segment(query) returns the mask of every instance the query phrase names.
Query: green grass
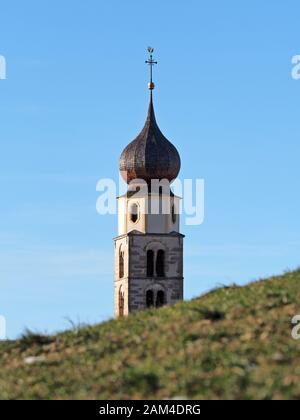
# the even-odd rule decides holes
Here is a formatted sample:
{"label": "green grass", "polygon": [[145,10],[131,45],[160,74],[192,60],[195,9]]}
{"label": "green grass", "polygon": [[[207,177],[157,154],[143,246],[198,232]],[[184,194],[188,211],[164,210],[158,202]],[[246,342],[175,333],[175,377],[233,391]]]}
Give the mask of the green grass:
{"label": "green grass", "polygon": [[[141,312],[124,319],[104,323],[100,325],[75,329],[52,337],[27,332],[19,341],[0,343],[0,399],[93,399],[172,398],[177,397],[219,399],[300,399],[300,341],[291,339],[292,316],[300,313],[300,270],[243,287],[218,289],[198,299],[155,310]],[[27,357],[39,357],[34,364],[26,364]]]}

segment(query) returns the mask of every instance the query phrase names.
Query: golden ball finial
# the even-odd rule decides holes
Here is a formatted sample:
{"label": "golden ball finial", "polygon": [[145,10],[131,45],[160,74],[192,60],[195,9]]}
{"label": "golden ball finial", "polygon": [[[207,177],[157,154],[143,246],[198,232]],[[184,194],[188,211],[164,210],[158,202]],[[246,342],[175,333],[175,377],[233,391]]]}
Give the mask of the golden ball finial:
{"label": "golden ball finial", "polygon": [[154,90],[155,86],[156,85],[152,82],[149,82],[148,85],[149,90]]}

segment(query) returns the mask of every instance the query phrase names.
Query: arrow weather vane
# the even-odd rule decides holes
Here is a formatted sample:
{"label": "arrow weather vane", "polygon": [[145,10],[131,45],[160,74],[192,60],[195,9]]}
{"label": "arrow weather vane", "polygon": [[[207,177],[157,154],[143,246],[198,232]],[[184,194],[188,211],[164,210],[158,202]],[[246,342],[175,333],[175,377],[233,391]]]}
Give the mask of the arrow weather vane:
{"label": "arrow weather vane", "polygon": [[154,48],[150,47],[148,47],[148,51],[150,55],[149,59],[146,61],[144,62],[150,66],[150,83],[148,85],[149,89],[152,90],[154,89],[155,85],[154,85],[152,77],[153,77],[153,66],[158,63],[153,58],[153,56]]}

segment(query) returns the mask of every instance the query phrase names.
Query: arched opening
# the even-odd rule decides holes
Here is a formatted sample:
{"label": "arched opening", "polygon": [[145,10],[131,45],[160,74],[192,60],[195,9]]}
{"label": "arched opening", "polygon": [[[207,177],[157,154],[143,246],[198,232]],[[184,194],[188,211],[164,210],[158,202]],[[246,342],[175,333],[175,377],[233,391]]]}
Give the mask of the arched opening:
{"label": "arched opening", "polygon": [[172,205],[171,214],[173,224],[175,224],[177,219],[176,220],[177,215],[176,214],[175,206],[174,204]]}
{"label": "arched opening", "polygon": [[148,250],[147,253],[147,277],[153,277],[154,275],[154,254],[153,250]]}
{"label": "arched opening", "polygon": [[160,307],[164,305],[165,303],[165,296],[164,291],[160,290],[157,293],[156,301],[156,305],[155,306],[159,308]]}
{"label": "arched opening", "polygon": [[165,251],[163,250],[158,250],[157,254],[156,263],[156,273],[158,277],[164,277],[165,275]]}
{"label": "arched opening", "polygon": [[120,246],[119,255],[119,277],[122,278],[124,277],[124,252]]}
{"label": "arched opening", "polygon": [[153,307],[154,305],[154,294],[153,290],[148,290],[146,293],[146,307],[149,308]]}
{"label": "arched opening", "polygon": [[160,215],[164,214],[163,196],[163,188],[161,185],[159,188],[159,213]]}
{"label": "arched opening", "polygon": [[130,211],[130,220],[134,223],[136,223],[138,221],[139,215],[139,208],[137,204],[135,203],[133,204],[132,205]]}
{"label": "arched opening", "polygon": [[162,307],[166,302],[165,293],[164,291],[155,287],[152,289],[150,289],[146,291],[146,307],[149,308],[153,307],[158,308]]}
{"label": "arched opening", "polygon": [[119,315],[120,317],[124,316],[124,295],[123,288],[122,285],[119,289]]}

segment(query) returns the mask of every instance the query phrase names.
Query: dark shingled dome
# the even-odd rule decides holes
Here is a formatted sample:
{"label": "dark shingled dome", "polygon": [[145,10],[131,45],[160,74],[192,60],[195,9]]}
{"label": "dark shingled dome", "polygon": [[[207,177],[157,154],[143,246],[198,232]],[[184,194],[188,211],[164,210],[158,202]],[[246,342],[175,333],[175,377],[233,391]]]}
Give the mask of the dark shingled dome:
{"label": "dark shingled dome", "polygon": [[124,150],[121,155],[119,167],[123,179],[128,183],[135,179],[144,179],[149,185],[152,179],[166,179],[170,181],[174,180],[177,176],[180,170],[180,157],[176,148],[164,136],[160,130],[156,122],[152,98],[152,91],[151,91],[149,108],[147,118],[144,127],[140,133]]}

